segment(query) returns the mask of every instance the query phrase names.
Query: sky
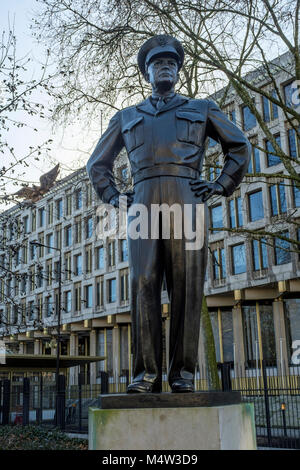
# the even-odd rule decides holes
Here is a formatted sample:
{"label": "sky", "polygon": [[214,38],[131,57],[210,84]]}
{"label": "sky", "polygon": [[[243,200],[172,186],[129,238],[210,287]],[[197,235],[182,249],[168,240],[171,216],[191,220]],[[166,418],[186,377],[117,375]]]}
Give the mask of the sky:
{"label": "sky", "polygon": [[[12,128],[9,137],[9,143],[15,147],[17,156],[22,156],[28,147],[39,145],[51,138],[54,142],[48,155],[43,154],[41,161],[32,161],[26,171],[25,180],[38,184],[40,175],[51,169],[57,162],[61,162],[61,176],[68,174],[70,170],[84,166],[100,135],[95,128],[91,133],[82,130],[79,123],[70,126],[66,129],[54,129],[50,119],[33,118],[24,117],[29,127],[16,129]],[[34,12],[39,8],[39,4],[34,0],[0,0],[0,31],[8,30],[8,25],[14,24],[14,29],[17,40],[17,57],[30,57],[32,60],[29,71],[31,76],[36,78],[40,77],[40,68],[45,60],[44,47],[36,42],[32,36],[29,25]],[[46,94],[40,97],[47,110],[52,107],[49,98]],[[9,187],[9,192],[14,192],[19,188],[15,187]],[[38,132],[34,131],[35,127]]]}

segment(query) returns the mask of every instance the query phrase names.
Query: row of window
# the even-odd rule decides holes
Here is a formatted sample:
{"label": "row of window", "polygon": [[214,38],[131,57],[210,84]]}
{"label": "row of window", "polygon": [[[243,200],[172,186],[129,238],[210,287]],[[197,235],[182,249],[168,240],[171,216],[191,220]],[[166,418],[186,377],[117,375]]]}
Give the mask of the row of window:
{"label": "row of window", "polygon": [[[248,169],[248,174],[261,173],[261,164],[260,155],[261,153],[257,147],[257,137],[251,138],[252,147],[252,151]],[[300,158],[300,143],[295,130],[291,128],[287,130],[288,146],[288,154],[291,158],[296,159]],[[266,158],[266,166],[271,167],[282,163],[281,158],[277,155],[272,143],[268,140],[264,140],[264,146]],[[214,154],[209,156],[210,164],[207,173],[207,180],[212,181],[218,177],[221,171],[221,167],[218,154]],[[273,135],[277,145],[282,148],[281,138],[280,133]]]}
{"label": "row of window", "polygon": [[[272,303],[266,301],[250,305],[242,305],[243,344],[244,346],[245,360],[250,364],[254,365],[257,360],[263,359],[271,363],[276,364],[276,346],[273,309]],[[234,343],[235,345],[232,310],[230,309],[219,309],[215,311],[210,311],[210,315],[215,342],[217,362],[232,362],[234,359]],[[294,340],[299,339],[300,329],[300,317],[299,313],[300,303],[300,299],[286,299],[284,302],[284,318],[285,324],[286,340],[288,359],[290,360],[293,353],[292,345]]]}
{"label": "row of window", "polygon": [[[113,303],[118,301],[117,294],[117,278],[106,279],[106,302],[105,299],[105,281],[103,276],[95,278],[95,285],[91,284],[82,287],[80,283],[74,283],[73,288],[62,293],[62,311],[66,313],[76,312],[77,313],[85,309],[94,307],[98,309],[104,307],[105,303]],[[41,295],[37,296],[37,301],[21,302],[20,305],[8,304],[6,314],[7,322],[14,324],[25,322],[28,320],[40,320],[57,314],[59,306],[59,296],[57,288],[53,295],[45,296]],[[120,270],[120,285],[119,300],[121,304],[129,299],[129,280],[128,269]],[[4,315],[1,309],[0,317]]]}
{"label": "row of window", "polygon": [[[263,118],[264,122],[269,122],[278,119],[278,106],[267,98],[266,96],[261,95],[261,106],[263,113]],[[247,105],[242,105],[241,107],[242,127],[244,131],[249,131],[257,126],[257,121],[255,116]],[[294,81],[282,86],[284,101],[285,105],[292,108],[296,106],[292,98],[296,90]],[[225,111],[227,114],[229,119],[237,125],[237,115],[235,107],[233,103],[225,107]],[[271,96],[276,99],[279,98],[275,89],[266,89],[265,91]],[[217,143],[213,141],[210,141],[210,147]],[[253,99],[254,105],[255,103],[255,99]]]}
{"label": "row of window", "polygon": [[[268,186],[268,195],[270,206],[270,216],[276,216],[287,213],[286,185],[283,183],[276,183]],[[269,213],[265,214],[263,194],[263,189],[256,189],[255,191],[246,194],[245,199],[247,207],[247,212],[248,222],[254,222],[265,218]],[[242,200],[240,196],[236,196],[227,202],[228,213],[228,227],[233,228],[242,227],[244,223],[243,219]],[[210,207],[210,223],[212,229],[221,229],[224,227],[223,216],[223,208],[222,204],[217,204]],[[292,186],[293,204],[294,208],[300,207],[300,190],[294,185]],[[213,232],[217,232],[217,230],[213,230]]]}
{"label": "row of window", "polygon": [[[107,248],[100,246],[93,249],[92,245],[85,246],[84,256],[85,264],[83,267],[83,255],[80,253],[73,255],[73,267],[72,264],[72,252],[64,253],[64,263],[60,272],[59,261],[54,262],[50,259],[46,261],[45,269],[40,266],[31,266],[28,272],[24,273],[14,273],[14,288],[12,284],[12,279],[8,277],[4,284],[4,279],[0,280],[0,302],[2,298],[1,292],[6,291],[8,297],[26,294],[27,290],[31,292],[36,289],[46,286],[51,286],[53,281],[58,282],[60,274],[64,280],[72,280],[74,276],[91,273],[93,269],[100,270],[105,270],[105,251],[106,249],[107,268],[116,266],[116,241],[112,240],[107,243]],[[120,262],[124,262],[128,261],[128,257],[127,240],[119,240],[119,256]],[[3,288],[6,283],[6,290]],[[93,258],[93,251],[95,255]]]}
{"label": "row of window", "polygon": [[[270,241],[263,237],[259,239],[251,240],[251,246],[253,270],[258,271],[268,268],[269,264],[268,257],[268,245],[273,251],[275,265],[282,265],[291,262],[292,258],[292,249],[290,241],[289,243],[290,236],[288,231],[282,231],[274,240]],[[249,270],[249,264],[247,267],[246,247],[244,242],[229,247],[231,263],[231,274],[235,275],[244,273]],[[226,254],[224,246],[224,242],[218,242],[217,246],[211,249],[212,259],[213,280],[218,280],[225,279],[227,275],[226,268]],[[298,228],[298,240],[300,240],[300,231]],[[297,247],[294,247],[295,251],[297,251]]]}
{"label": "row of window", "polygon": [[[52,225],[55,221],[59,221],[65,216],[70,216],[73,212],[73,210],[81,210],[83,206],[83,198],[82,194],[84,189],[80,188],[71,193],[67,193],[65,196],[65,201],[61,198],[54,201],[50,200],[47,201],[47,206],[32,210],[30,216],[27,215],[21,219],[19,218],[9,224],[7,228],[7,233],[3,234],[4,238],[8,238],[9,241],[17,238],[22,234],[28,234],[37,230],[37,228],[41,228],[46,226],[46,219],[47,221],[47,225]],[[86,207],[90,207],[92,203],[92,186],[88,183],[86,186]]]}

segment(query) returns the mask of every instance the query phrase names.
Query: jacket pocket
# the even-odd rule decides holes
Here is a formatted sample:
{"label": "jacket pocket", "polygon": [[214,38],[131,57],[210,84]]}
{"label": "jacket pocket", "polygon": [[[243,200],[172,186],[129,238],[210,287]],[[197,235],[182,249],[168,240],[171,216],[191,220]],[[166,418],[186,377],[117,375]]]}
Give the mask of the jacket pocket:
{"label": "jacket pocket", "polygon": [[123,125],[122,131],[125,144],[127,151],[129,152],[144,144],[144,122],[143,124],[144,116],[139,116],[139,117],[128,122]]}
{"label": "jacket pocket", "polygon": [[203,115],[199,112],[194,111],[190,110],[176,110],[176,125],[177,139],[180,141],[186,142],[198,145],[200,146],[202,143],[202,135],[204,131],[204,125],[205,119]]}

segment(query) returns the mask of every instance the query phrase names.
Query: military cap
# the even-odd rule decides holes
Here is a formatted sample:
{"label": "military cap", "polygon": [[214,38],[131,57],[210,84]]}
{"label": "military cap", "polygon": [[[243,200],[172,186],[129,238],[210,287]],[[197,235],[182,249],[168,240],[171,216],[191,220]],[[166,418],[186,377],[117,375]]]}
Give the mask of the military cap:
{"label": "military cap", "polygon": [[145,76],[146,68],[152,59],[166,55],[171,56],[175,58],[178,64],[178,71],[182,67],[184,59],[184,50],[181,43],[175,38],[171,36],[167,35],[157,35],[147,40],[141,47],[138,54],[138,65],[143,75]]}

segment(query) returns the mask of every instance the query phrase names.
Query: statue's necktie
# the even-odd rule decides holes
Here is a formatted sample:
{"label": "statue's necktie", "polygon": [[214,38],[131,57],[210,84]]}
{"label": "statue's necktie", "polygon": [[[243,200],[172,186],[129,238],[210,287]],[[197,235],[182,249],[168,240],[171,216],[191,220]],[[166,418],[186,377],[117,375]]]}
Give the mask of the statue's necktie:
{"label": "statue's necktie", "polygon": [[157,110],[159,110],[164,106],[165,102],[163,98],[161,97],[160,97],[157,102],[156,107]]}

